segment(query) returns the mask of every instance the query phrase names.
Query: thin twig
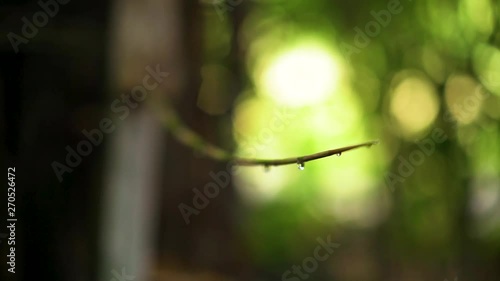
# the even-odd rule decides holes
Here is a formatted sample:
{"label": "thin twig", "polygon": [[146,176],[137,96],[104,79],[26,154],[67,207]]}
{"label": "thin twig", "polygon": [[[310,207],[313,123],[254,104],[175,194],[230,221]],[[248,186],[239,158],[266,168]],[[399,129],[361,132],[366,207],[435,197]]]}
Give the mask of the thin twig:
{"label": "thin twig", "polygon": [[257,166],[261,165],[265,167],[293,164],[299,164],[302,166],[307,162],[334,155],[339,155],[346,151],[362,147],[369,147],[378,143],[378,140],[340,148],[325,151],[303,156],[290,158],[278,159],[255,159],[234,157],[227,151],[209,143],[183,123],[178,117],[173,108],[167,100],[160,102],[152,103],[153,108],[157,113],[160,120],[178,141],[186,145],[215,160],[229,162],[233,165],[246,166]]}
{"label": "thin twig", "polygon": [[380,141],[376,140],[360,144],[339,148],[316,153],[313,154],[296,157],[280,159],[271,159],[267,160],[259,159],[235,158],[231,161],[234,165],[246,166],[250,166],[261,165],[267,167],[272,166],[276,166],[292,164],[299,164],[304,165],[305,162],[311,161],[327,157],[334,155],[339,155],[346,151],[347,151],[362,147],[370,147],[378,143]]}

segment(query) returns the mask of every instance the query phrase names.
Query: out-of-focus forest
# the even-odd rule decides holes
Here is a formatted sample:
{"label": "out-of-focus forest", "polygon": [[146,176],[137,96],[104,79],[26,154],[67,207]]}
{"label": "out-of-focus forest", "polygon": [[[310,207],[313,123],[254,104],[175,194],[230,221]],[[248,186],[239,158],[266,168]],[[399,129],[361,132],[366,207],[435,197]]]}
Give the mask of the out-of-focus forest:
{"label": "out-of-focus forest", "polygon": [[[45,0],[37,1],[3,1],[0,5],[0,84],[2,115],[1,132],[5,137],[4,168],[16,166],[16,274],[9,273],[8,229],[0,230],[1,280],[311,280],[373,281],[384,280],[498,280],[500,260],[500,3],[495,0],[378,0],[374,1],[292,0],[119,0],[109,1]],[[310,154],[378,139],[380,143],[298,165],[270,166],[240,166],[234,159],[279,159]],[[7,202],[7,192],[2,192],[2,202]]]}

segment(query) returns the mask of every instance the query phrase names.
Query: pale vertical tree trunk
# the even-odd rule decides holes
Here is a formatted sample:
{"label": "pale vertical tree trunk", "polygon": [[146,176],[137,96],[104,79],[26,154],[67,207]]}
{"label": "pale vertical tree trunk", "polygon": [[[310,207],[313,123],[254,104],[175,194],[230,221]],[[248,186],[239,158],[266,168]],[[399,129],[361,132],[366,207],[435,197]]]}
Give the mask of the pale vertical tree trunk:
{"label": "pale vertical tree trunk", "polygon": [[[226,165],[207,158],[196,157],[191,148],[180,144],[158,123],[145,101],[136,109],[131,109],[131,113],[120,125],[114,135],[108,159],[108,174],[105,178],[105,198],[103,202],[102,236],[101,245],[103,260],[101,268],[101,280],[110,280],[123,272],[139,280],[168,280],[175,276],[190,276],[191,271],[207,271],[240,274],[244,257],[234,228],[237,217],[237,202],[234,190],[231,183],[198,215],[192,217],[192,222],[187,226],[178,208],[180,203],[192,204],[193,188],[201,189],[213,179],[208,174],[226,171]],[[184,122],[210,142],[221,143],[217,132],[222,120],[230,125],[230,116],[211,117],[197,107],[196,102],[201,81],[200,72],[202,57],[202,15],[199,1],[175,0],[115,0],[113,12],[111,34],[111,76],[113,93],[130,93],[130,89],[141,84],[145,73],[145,66],[150,65],[154,69],[159,62],[171,75],[147,97],[159,101],[158,96],[168,96]],[[158,263],[152,264],[157,256]]]}
{"label": "pale vertical tree trunk", "polygon": [[[130,114],[119,123],[110,143],[104,186],[104,196],[101,226],[102,231],[100,248],[102,252],[102,262],[99,275],[101,280],[120,280],[118,276],[129,277],[134,276],[134,280],[149,280],[151,269],[155,254],[155,233],[158,223],[158,195],[163,164],[162,159],[166,135],[164,129],[146,103],[160,95],[167,94],[166,88],[172,93],[177,92],[176,87],[180,84],[167,79],[148,94],[146,100],[138,103],[138,108],[130,108]],[[110,71],[112,100],[123,94],[130,94],[133,87],[142,85],[144,77],[148,74],[144,68],[149,65],[153,70],[160,64],[163,71],[175,71],[177,79],[182,76],[182,64],[180,52],[178,28],[180,14],[178,1],[152,0],[141,1],[135,0],[115,0],[112,10],[110,41]]]}

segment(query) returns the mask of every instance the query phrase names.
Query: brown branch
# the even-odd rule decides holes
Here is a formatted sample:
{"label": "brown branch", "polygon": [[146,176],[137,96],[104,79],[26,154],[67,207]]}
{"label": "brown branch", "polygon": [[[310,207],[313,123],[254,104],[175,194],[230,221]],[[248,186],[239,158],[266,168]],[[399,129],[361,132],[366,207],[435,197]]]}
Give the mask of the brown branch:
{"label": "brown branch", "polygon": [[281,159],[254,159],[234,157],[228,152],[207,142],[196,133],[187,127],[179,118],[167,99],[166,101],[152,103],[153,108],[157,113],[160,120],[179,142],[184,144],[198,151],[215,160],[222,161],[229,161],[232,165],[247,166],[257,166],[261,165],[267,168],[271,166],[276,166],[292,164],[298,164],[300,169],[304,167],[304,163],[310,161],[334,155],[339,155],[346,151],[362,147],[370,147],[378,143],[378,140],[340,148],[325,151],[313,154],[297,157]]}
{"label": "brown branch", "polygon": [[370,147],[378,143],[380,141],[376,140],[360,144],[339,148],[325,151],[303,156],[297,157],[288,158],[280,159],[271,159],[267,160],[261,159],[234,158],[232,160],[233,165],[246,166],[256,166],[261,165],[266,167],[293,164],[297,164],[303,167],[305,162],[311,161],[331,156],[336,155],[340,156],[343,152],[351,150],[362,147]]}

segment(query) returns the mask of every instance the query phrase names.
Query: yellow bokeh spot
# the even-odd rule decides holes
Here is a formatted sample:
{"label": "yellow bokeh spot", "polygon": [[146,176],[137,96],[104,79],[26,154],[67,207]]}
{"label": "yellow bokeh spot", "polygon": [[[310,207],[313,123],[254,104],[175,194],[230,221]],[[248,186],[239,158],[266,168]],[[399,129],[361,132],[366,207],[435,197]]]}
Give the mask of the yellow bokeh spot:
{"label": "yellow bokeh spot", "polygon": [[429,80],[419,76],[404,72],[396,76],[394,80],[401,80],[394,89],[390,105],[390,112],[397,122],[402,136],[408,137],[412,137],[416,134],[420,133],[430,125],[436,118],[439,108],[439,104],[434,86]]}
{"label": "yellow bokeh spot", "polygon": [[299,106],[315,104],[323,101],[336,90],[339,79],[339,67],[332,53],[326,48],[316,44],[308,44],[295,47],[278,55],[269,61],[266,62],[260,77],[258,79],[262,93],[273,98],[276,102],[290,106]]}
{"label": "yellow bokeh spot", "polygon": [[454,120],[461,124],[468,124],[475,120],[481,108],[482,103],[485,98],[485,93],[483,88],[479,84],[479,83],[469,76],[463,75],[455,75],[448,79],[446,83],[445,94],[446,102],[449,110],[453,116]]}

